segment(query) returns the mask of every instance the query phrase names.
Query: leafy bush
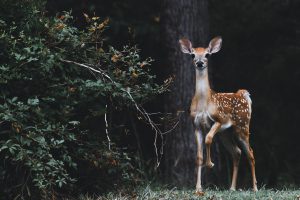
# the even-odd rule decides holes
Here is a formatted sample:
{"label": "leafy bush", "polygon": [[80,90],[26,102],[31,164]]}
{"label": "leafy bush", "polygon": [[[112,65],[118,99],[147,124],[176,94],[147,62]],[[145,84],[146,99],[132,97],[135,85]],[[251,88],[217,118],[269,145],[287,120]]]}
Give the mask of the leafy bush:
{"label": "leafy bush", "polygon": [[[103,190],[107,187],[115,187],[113,183],[137,181],[140,173],[134,166],[136,160],[130,153],[112,143],[111,149],[108,148],[106,129],[110,129],[118,123],[126,125],[126,120],[122,120],[122,116],[128,117],[126,111],[135,109],[135,103],[142,104],[148,101],[154,96],[165,91],[168,84],[159,85],[154,82],[155,76],[151,75],[149,67],[151,59],[142,60],[136,47],[124,46],[123,50],[118,50],[106,44],[104,31],[110,21],[102,20],[95,16],[91,17],[84,15],[87,22],[87,29],[81,30],[75,27],[71,14],[68,11],[54,17],[46,15],[44,8],[45,3],[41,0],[29,0],[25,1],[9,0],[0,1],[0,90],[0,187],[7,198],[17,197],[48,198],[60,192],[72,191],[76,187],[82,186],[78,180],[86,174],[96,173],[98,177],[94,177],[92,182]],[[118,111],[118,115],[105,124],[104,117]],[[94,73],[82,66],[94,66],[104,74]],[[113,132],[113,137],[117,139],[126,131],[119,129]],[[83,65],[74,65],[74,63],[83,63]]]}

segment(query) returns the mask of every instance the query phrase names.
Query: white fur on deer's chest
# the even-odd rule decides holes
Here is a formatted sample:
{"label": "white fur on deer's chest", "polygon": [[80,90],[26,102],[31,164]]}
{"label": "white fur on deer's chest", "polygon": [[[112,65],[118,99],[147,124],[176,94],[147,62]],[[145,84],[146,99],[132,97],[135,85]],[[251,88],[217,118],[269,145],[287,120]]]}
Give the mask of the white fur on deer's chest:
{"label": "white fur on deer's chest", "polygon": [[209,126],[210,121],[212,120],[209,115],[206,111],[202,111],[204,112],[198,112],[195,117],[194,120],[194,125],[197,127],[205,127]]}

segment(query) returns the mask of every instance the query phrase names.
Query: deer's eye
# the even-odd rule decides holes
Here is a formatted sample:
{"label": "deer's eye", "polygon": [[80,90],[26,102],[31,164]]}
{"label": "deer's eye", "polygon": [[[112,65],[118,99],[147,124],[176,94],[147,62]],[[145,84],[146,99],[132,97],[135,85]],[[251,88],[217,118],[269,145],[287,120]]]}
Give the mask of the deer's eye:
{"label": "deer's eye", "polygon": [[194,60],[195,57],[195,54],[191,54],[191,56]]}

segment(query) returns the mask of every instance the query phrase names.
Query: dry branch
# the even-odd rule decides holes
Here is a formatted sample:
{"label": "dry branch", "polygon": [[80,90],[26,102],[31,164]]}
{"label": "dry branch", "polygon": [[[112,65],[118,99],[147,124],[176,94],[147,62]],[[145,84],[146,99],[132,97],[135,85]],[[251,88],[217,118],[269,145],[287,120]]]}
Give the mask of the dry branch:
{"label": "dry branch", "polygon": [[[138,104],[132,96],[129,89],[123,89],[122,91],[126,93],[138,112],[139,113],[140,113],[143,118],[151,127],[154,131],[155,132],[154,141],[154,145],[156,157],[156,168],[159,167],[163,154],[164,140],[163,135],[169,133],[175,129],[179,123],[179,120],[168,130],[164,132],[160,129],[156,123],[151,119],[150,115],[157,114],[159,113],[148,113],[142,106]],[[115,85],[116,85],[116,83],[105,71],[94,65],[80,63],[73,61],[69,60],[61,59],[61,61],[67,63],[76,65],[87,69],[91,71],[90,72],[99,74],[102,77],[106,79]],[[110,148],[110,142],[111,142],[108,134],[108,130],[106,118],[106,114],[105,112],[106,133],[109,145],[109,150]],[[160,151],[158,149],[157,144],[157,140],[159,136],[161,140]]]}

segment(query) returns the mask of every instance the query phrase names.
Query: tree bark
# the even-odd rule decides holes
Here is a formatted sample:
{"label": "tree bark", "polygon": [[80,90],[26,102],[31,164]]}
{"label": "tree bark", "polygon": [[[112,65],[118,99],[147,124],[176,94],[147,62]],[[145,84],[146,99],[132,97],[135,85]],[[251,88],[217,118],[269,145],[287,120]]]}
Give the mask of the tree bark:
{"label": "tree bark", "polygon": [[192,65],[192,59],[188,56],[183,54],[180,49],[178,40],[183,37],[190,39],[195,47],[207,45],[208,25],[208,4],[207,0],[163,0],[161,20],[162,29],[162,42],[165,61],[164,66],[169,74],[175,74],[174,84],[169,94],[165,97],[165,111],[174,113],[184,111],[180,116],[180,122],[178,128],[174,131],[167,135],[164,165],[165,175],[167,182],[177,185],[186,186],[195,184],[195,170],[196,148],[196,144],[193,125],[189,115],[189,109],[192,97],[195,90],[195,69]]}

